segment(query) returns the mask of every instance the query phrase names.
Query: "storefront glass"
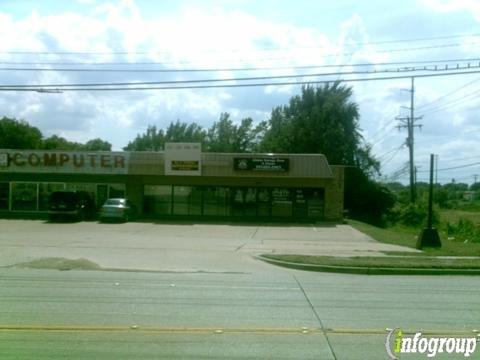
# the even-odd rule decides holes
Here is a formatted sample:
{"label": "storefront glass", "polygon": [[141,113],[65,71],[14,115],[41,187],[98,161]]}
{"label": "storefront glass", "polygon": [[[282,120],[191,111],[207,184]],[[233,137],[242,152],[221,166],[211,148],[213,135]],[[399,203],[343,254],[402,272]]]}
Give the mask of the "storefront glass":
{"label": "storefront glass", "polygon": [[271,216],[271,189],[267,188],[260,188],[258,189],[257,190],[257,212],[258,216],[263,217],[267,217]]}
{"label": "storefront glass", "polygon": [[38,191],[38,183],[28,183],[26,182],[22,183],[12,183],[12,210],[21,211],[36,211],[37,209]]}
{"label": "storefront glass", "polygon": [[108,197],[111,198],[125,198],[125,185],[123,184],[109,184]]}
{"label": "storefront glass", "polygon": [[245,216],[247,217],[256,216],[256,188],[239,187],[237,188],[231,188],[231,214],[234,216]]}
{"label": "storefront glass", "polygon": [[196,215],[225,217],[232,216],[238,218],[244,217],[249,218],[258,217],[267,218],[271,217],[276,218],[314,219],[319,220],[323,219],[324,211],[324,189],[277,188],[232,187],[208,186],[203,187],[187,186],[176,186],[168,185],[164,186],[146,185],[144,192],[144,211],[146,215],[174,215],[187,216]]}
{"label": "storefront glass", "polygon": [[308,217],[308,207],[307,203],[308,193],[308,189],[294,189],[293,192],[294,201],[293,208],[293,216],[297,219],[304,219]]}
{"label": "storefront glass", "polygon": [[324,189],[304,189],[307,196],[308,206],[308,218],[313,219],[323,219],[324,213]]}
{"label": "storefront glass", "polygon": [[49,200],[50,194],[55,191],[59,191],[64,190],[66,184],[62,183],[39,183],[39,200],[38,202],[40,211],[46,211],[48,210]]}
{"label": "storefront glass", "polygon": [[271,215],[274,217],[292,217],[292,190],[287,188],[273,188],[272,191]]}
{"label": "storefront glass", "polygon": [[225,187],[205,187],[203,193],[203,215],[210,216],[230,216],[229,195],[229,189]]}
{"label": "storefront glass", "polygon": [[2,182],[4,183],[0,183],[0,210],[9,210],[9,206],[10,184],[7,182]]}
{"label": "storefront glass", "polygon": [[145,214],[150,215],[171,215],[172,201],[172,185],[145,185],[144,190],[144,210]]}

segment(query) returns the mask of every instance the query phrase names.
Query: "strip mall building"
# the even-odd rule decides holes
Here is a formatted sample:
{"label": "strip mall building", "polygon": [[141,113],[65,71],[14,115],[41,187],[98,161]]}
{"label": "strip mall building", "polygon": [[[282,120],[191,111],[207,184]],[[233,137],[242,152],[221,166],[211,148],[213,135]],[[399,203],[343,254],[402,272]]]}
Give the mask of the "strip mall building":
{"label": "strip mall building", "polygon": [[0,214],[14,215],[26,213],[43,214],[48,210],[48,197],[52,192],[60,190],[78,190],[90,192],[98,207],[108,198],[121,197],[129,198],[138,207],[143,217],[194,217],[240,219],[252,218],[265,220],[284,219],[288,221],[304,220],[311,221],[338,221],[342,219],[343,209],[343,167],[329,165],[325,156],[318,154],[254,154],[202,153],[198,143],[167,143],[164,152],[86,152],[19,150],[0,150]]}

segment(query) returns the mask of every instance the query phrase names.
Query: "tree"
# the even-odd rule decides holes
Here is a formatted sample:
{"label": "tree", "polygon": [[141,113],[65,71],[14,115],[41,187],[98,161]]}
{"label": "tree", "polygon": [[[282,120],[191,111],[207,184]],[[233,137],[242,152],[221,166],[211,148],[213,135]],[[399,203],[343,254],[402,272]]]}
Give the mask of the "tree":
{"label": "tree", "polygon": [[111,149],[112,145],[110,143],[99,138],[94,139],[90,140],[82,147],[87,151],[111,151]]}
{"label": "tree", "polygon": [[219,120],[216,122],[208,129],[206,139],[206,150],[210,152],[233,152],[237,153],[252,152],[257,143],[257,139],[261,128],[259,127],[253,128],[253,120],[250,118],[246,118],[242,119],[239,125],[235,125],[231,119],[229,113],[222,113]]}
{"label": "tree", "polygon": [[395,197],[386,187],[370,179],[365,172],[359,168],[353,167],[345,168],[345,208],[349,210],[349,216],[377,225],[383,225],[384,220],[383,216],[395,205]]}
{"label": "tree", "polygon": [[52,135],[42,141],[42,148],[46,150],[76,150],[78,151],[83,149],[83,145],[80,143],[75,142],[71,142],[62,137],[56,135]]}
{"label": "tree", "polygon": [[330,163],[343,165],[356,166],[369,174],[378,172],[380,164],[372,155],[370,147],[363,143],[363,139],[360,133],[358,122],[359,116],[357,104],[351,101],[352,89],[336,81],[333,85],[327,84],[322,87],[303,86],[301,95],[292,97],[287,105],[273,109],[270,120],[264,125],[263,139],[260,146],[263,151],[272,152],[303,153],[320,153],[325,154]]}
{"label": "tree", "polygon": [[179,121],[171,122],[165,132],[153,125],[149,125],[146,132],[143,134],[138,134],[136,138],[125,147],[122,149],[129,151],[160,151],[164,149],[165,142],[204,142],[206,134],[202,127],[195,123],[187,124]]}
{"label": "tree", "polygon": [[177,120],[175,123],[171,122],[167,129],[165,133],[165,142],[198,142],[203,143],[205,139],[206,134],[202,127],[194,122],[190,124],[184,123]]}
{"label": "tree", "polygon": [[138,134],[134,140],[128,143],[128,145],[123,148],[123,150],[130,151],[159,151],[163,150],[164,146],[165,138],[163,130],[157,130],[156,126],[150,125],[147,128],[146,132],[142,135]]}
{"label": "tree", "polygon": [[0,148],[7,149],[38,149],[41,145],[42,135],[39,129],[28,124],[26,121],[3,117],[0,121]]}

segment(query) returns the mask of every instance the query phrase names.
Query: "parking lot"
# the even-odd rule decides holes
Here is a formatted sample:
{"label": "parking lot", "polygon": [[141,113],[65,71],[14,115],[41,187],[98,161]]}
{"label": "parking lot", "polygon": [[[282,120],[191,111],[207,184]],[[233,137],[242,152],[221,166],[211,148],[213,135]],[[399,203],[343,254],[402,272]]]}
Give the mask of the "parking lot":
{"label": "parking lot", "polygon": [[106,224],[94,222],[54,223],[38,220],[0,220],[0,245],[2,249],[0,256],[0,266],[9,266],[42,258],[57,257],[72,259],[86,259],[106,268],[138,270],[174,271],[242,272],[271,267],[255,259],[252,255],[264,253],[290,253],[319,255],[354,256],[378,254],[388,250],[405,250],[405,248],[379,243],[347,225],[301,225],[215,224],[130,222]]}

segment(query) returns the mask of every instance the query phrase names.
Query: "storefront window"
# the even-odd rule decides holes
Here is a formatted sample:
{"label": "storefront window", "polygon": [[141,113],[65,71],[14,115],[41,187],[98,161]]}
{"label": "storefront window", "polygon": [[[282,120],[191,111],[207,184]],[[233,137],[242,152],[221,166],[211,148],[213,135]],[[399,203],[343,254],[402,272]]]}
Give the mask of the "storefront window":
{"label": "storefront window", "polygon": [[304,189],[307,193],[308,209],[308,217],[315,219],[323,219],[324,215],[324,189]]}
{"label": "storefront window", "polygon": [[180,186],[174,186],[174,192],[173,199],[174,197],[173,212],[174,215],[202,215],[202,187]]}
{"label": "storefront window", "polygon": [[37,207],[38,193],[37,194],[38,184],[36,183],[12,183],[12,210],[21,211],[36,211]]}
{"label": "storefront window", "polygon": [[293,207],[294,213],[294,217],[298,219],[304,219],[308,217],[308,209],[307,204],[308,190],[306,189],[295,189],[293,190],[294,202],[294,209]]}
{"label": "storefront window", "polygon": [[231,193],[232,215],[235,216],[256,216],[256,188],[249,188],[243,187],[241,188],[233,188]]}
{"label": "storefront window", "polygon": [[42,211],[47,211],[48,209],[49,197],[52,192],[64,190],[66,184],[62,183],[40,183],[39,186],[39,210]]}
{"label": "storefront window", "polygon": [[125,185],[123,184],[110,184],[109,187],[109,192],[108,194],[109,198],[125,198]]}
{"label": "storefront window", "polygon": [[172,197],[172,185],[145,185],[144,190],[144,210],[145,214],[150,215],[171,215]]}
{"label": "storefront window", "polygon": [[228,200],[228,188],[222,187],[205,187],[203,195],[204,197],[203,210],[204,210],[203,214],[210,216],[227,216],[230,214],[230,210]]}
{"label": "storefront window", "polygon": [[291,189],[285,188],[272,188],[272,206],[271,215],[274,217],[292,217],[292,198]]}
{"label": "storefront window", "polygon": [[203,188],[199,187],[192,187],[191,192],[191,194],[189,198],[189,215],[201,215],[202,213],[202,198]]}
{"label": "storefront window", "polygon": [[9,208],[9,187],[10,189],[9,183],[5,183],[7,182],[3,183],[0,183],[0,210],[8,210]]}
{"label": "storefront window", "polygon": [[268,217],[270,216],[271,206],[271,189],[267,188],[259,188],[261,189],[257,189],[258,206],[257,210],[258,216],[264,217]]}

